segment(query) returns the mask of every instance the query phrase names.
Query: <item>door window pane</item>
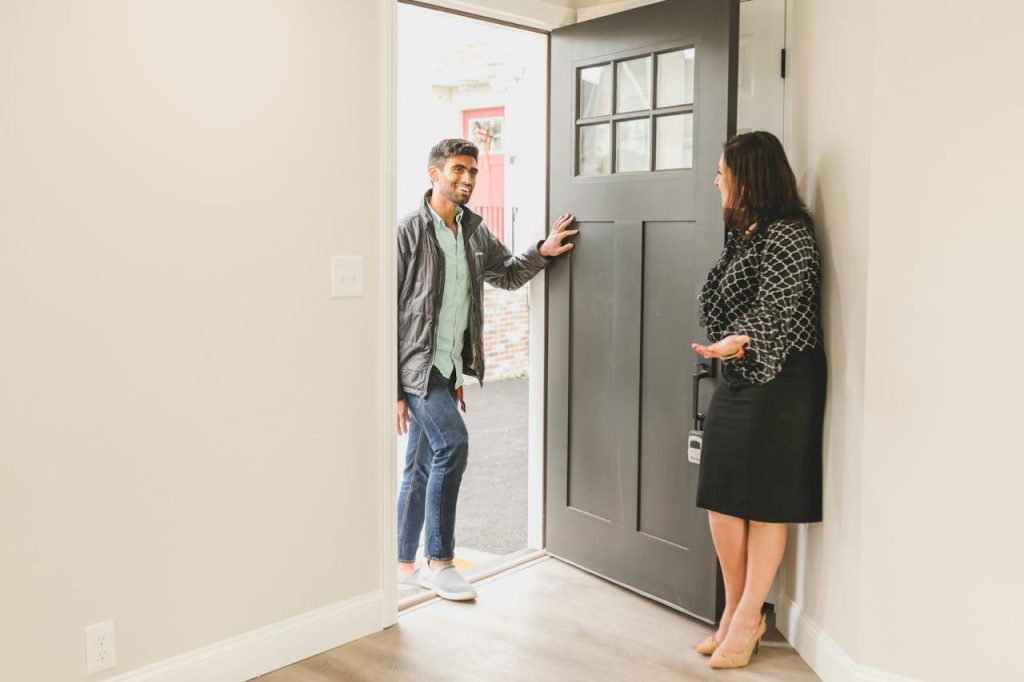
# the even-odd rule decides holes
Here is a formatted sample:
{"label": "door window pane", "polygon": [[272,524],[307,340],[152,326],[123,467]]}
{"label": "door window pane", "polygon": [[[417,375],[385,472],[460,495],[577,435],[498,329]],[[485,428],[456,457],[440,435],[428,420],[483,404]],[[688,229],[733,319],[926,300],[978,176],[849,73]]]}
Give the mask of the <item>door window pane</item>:
{"label": "door window pane", "polygon": [[650,122],[647,118],[639,120],[623,121],[616,124],[616,172],[627,172],[646,171],[650,170]]}
{"label": "door window pane", "polygon": [[693,113],[679,115],[663,116],[656,118],[656,157],[655,170],[692,168],[693,150]]}
{"label": "door window pane", "polygon": [[599,116],[611,115],[612,75],[611,64],[608,64],[579,70],[580,78],[578,91],[580,99],[579,108],[579,117],[584,118]]}
{"label": "door window pane", "polygon": [[578,175],[598,175],[610,173],[610,124],[580,126],[578,148],[579,152],[578,167]]}
{"label": "door window pane", "polygon": [[651,72],[652,58],[649,56],[617,63],[617,100],[616,111],[619,113],[637,111],[649,109],[651,105]]}
{"label": "door window pane", "polygon": [[684,49],[658,55],[657,83],[657,107],[661,108],[693,103],[694,99],[693,94],[694,60],[695,52],[694,48]]}

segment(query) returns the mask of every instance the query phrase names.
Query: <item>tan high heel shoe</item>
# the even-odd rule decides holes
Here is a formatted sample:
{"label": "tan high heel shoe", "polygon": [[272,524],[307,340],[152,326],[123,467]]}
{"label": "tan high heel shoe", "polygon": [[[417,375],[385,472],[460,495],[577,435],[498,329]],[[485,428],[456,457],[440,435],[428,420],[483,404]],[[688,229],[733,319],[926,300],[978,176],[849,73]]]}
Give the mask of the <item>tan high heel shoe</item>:
{"label": "tan high heel shoe", "polygon": [[714,635],[710,635],[697,645],[696,650],[699,653],[705,655],[712,655],[720,643],[715,639]]}
{"label": "tan high heel shoe", "polygon": [[709,662],[709,667],[717,669],[728,669],[744,667],[748,665],[752,656],[758,649],[760,641],[767,629],[765,615],[762,615],[761,620],[756,630],[754,635],[745,647],[745,651],[739,654],[726,654],[719,648],[713,653]]}

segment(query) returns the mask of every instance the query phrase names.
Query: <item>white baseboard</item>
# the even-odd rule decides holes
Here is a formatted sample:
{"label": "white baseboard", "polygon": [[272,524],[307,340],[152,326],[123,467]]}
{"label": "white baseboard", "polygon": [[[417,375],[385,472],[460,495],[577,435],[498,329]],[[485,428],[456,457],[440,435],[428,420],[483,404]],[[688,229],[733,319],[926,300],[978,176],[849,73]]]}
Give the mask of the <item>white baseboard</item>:
{"label": "white baseboard", "polygon": [[106,679],[106,682],[242,682],[376,632],[382,629],[383,596],[379,590],[319,609],[186,654]]}
{"label": "white baseboard", "polygon": [[786,595],[781,595],[778,602],[777,628],[806,662],[824,682],[918,682],[912,678],[907,677],[859,664],[833,639],[816,623],[805,616],[800,605],[796,604]]}

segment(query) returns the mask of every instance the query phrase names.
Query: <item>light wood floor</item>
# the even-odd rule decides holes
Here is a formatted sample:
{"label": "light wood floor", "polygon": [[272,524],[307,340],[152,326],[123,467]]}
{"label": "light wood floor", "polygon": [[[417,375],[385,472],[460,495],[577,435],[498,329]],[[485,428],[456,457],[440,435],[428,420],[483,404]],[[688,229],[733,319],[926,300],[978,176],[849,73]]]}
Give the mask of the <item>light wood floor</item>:
{"label": "light wood floor", "polygon": [[402,681],[423,682],[442,680],[561,682],[652,682],[664,680],[795,681],[819,679],[776,631],[764,642],[748,669],[715,672],[707,667],[707,658],[694,652],[692,647],[711,631],[711,627],[552,558],[478,585],[478,600],[470,603],[433,601],[402,614],[396,626],[261,677],[264,682]]}

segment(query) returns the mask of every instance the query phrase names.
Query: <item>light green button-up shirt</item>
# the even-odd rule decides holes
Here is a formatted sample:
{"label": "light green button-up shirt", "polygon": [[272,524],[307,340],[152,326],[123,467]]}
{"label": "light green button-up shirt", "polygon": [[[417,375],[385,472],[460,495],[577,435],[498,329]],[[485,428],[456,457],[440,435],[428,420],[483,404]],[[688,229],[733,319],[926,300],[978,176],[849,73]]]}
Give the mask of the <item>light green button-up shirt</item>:
{"label": "light green button-up shirt", "polygon": [[454,370],[456,374],[456,388],[463,384],[463,368],[462,355],[465,332],[468,324],[471,294],[469,273],[461,220],[464,213],[460,206],[456,215],[457,236],[448,228],[428,203],[438,241],[444,256],[444,286],[435,342],[434,365],[445,377],[450,377]]}

